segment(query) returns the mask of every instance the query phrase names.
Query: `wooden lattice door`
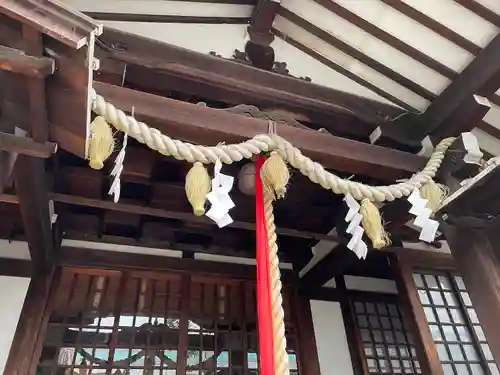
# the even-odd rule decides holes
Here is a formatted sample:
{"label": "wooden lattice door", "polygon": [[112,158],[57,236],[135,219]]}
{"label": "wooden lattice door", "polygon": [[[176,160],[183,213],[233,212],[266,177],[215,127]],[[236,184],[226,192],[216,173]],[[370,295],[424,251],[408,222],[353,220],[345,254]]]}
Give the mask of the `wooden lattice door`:
{"label": "wooden lattice door", "polygon": [[[255,281],[176,273],[133,272],[90,270],[68,268],[63,270],[59,284],[51,298],[49,317],[37,374],[44,375],[62,374],[171,375],[177,374],[222,375],[226,374],[237,375],[258,374],[258,341],[255,290]],[[285,292],[284,299],[291,373],[298,373],[295,326],[291,318],[291,295]]]}

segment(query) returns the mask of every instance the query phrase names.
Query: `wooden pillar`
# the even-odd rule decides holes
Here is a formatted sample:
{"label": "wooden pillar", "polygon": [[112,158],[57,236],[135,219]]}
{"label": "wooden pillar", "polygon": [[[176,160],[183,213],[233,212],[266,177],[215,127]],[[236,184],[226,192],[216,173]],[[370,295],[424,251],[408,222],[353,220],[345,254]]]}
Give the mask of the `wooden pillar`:
{"label": "wooden pillar", "polygon": [[319,375],[320,373],[319,360],[312,315],[310,302],[309,298],[302,296],[295,292],[294,299],[294,320],[297,325],[298,331],[299,358],[300,373],[306,375]]}
{"label": "wooden pillar", "polygon": [[422,369],[422,374],[437,375],[443,375],[443,371],[427,320],[422,306],[420,302],[416,287],[413,279],[411,267],[398,259],[396,255],[391,258],[391,264],[393,268],[399,296],[401,297],[403,307],[408,316],[417,345],[416,346],[418,358]]}
{"label": "wooden pillar", "polygon": [[457,226],[443,223],[442,226],[452,254],[465,284],[495,360],[500,364],[500,325],[498,324],[500,316],[500,264],[498,256],[500,252],[500,225],[495,225],[488,229],[477,229],[463,225]]}
{"label": "wooden pillar", "polygon": [[17,329],[9,354],[5,369],[3,374],[16,375],[21,375],[34,374],[36,365],[38,361],[43,341],[39,337],[45,333],[46,320],[47,309],[46,309],[51,290],[57,287],[57,279],[54,277],[56,272],[53,271],[33,276],[30,283],[18,324]]}

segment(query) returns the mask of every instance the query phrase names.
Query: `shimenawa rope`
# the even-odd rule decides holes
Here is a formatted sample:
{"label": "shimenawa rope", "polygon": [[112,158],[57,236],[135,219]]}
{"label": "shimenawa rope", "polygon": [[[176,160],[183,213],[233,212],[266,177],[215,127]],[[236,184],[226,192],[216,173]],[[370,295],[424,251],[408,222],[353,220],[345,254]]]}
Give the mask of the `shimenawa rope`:
{"label": "shimenawa rope", "polygon": [[445,138],[437,146],[422,171],[416,173],[407,181],[385,186],[371,186],[341,178],[332,173],[327,171],[318,163],[305,156],[289,142],[277,135],[262,134],[244,142],[237,144],[211,146],[195,145],[170,138],[156,129],[127,115],[92,90],[93,111],[104,118],[108,123],[151,148],[165,155],[190,162],[213,163],[218,159],[223,163],[229,164],[268,151],[277,150],[290,165],[297,169],[312,181],[337,194],[351,194],[357,201],[365,198],[375,202],[393,201],[395,199],[407,196],[427,182],[431,181],[440,166],[446,151],[456,138]]}

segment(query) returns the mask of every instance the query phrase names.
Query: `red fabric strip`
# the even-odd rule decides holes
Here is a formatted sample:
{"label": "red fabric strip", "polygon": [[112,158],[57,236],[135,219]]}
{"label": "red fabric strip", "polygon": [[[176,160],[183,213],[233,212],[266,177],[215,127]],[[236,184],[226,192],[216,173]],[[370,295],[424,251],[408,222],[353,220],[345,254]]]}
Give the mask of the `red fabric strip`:
{"label": "red fabric strip", "polygon": [[268,237],[265,221],[263,190],[262,181],[260,177],[260,171],[265,159],[264,157],[259,157],[256,167],[256,241],[257,248],[256,250],[257,272],[257,293],[258,315],[260,366],[262,375],[274,375],[275,368],[274,363],[274,340],[272,334],[272,316],[270,286],[270,275]]}

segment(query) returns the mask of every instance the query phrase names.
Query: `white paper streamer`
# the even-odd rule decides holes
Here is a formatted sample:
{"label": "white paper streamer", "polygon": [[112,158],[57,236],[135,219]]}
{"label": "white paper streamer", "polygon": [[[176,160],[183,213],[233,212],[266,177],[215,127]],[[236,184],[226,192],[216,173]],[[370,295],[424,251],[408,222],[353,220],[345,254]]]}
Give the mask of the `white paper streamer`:
{"label": "white paper streamer", "polygon": [[211,204],[211,208],[206,212],[206,216],[211,219],[221,228],[233,222],[233,221],[229,214],[229,210],[235,206],[234,202],[230,198],[229,193],[233,187],[234,179],[232,176],[226,175],[221,173],[222,164],[219,159],[217,159],[214,168],[214,177],[212,180],[212,191],[207,194],[207,198]]}
{"label": "white paper streamer", "polygon": [[124,136],[121,150],[115,159],[114,164],[113,171],[112,169],[111,174],[114,178],[110,188],[107,195],[113,195],[113,199],[116,204],[119,201],[121,188],[121,183],[120,179],[123,168],[123,164],[125,156],[126,148],[128,140],[128,136],[125,132]]}
{"label": "white paper streamer", "polygon": [[439,224],[436,220],[431,219],[432,210],[426,207],[427,205],[427,200],[421,198],[418,188],[417,190],[416,188],[408,198],[408,200],[412,206],[409,211],[411,214],[416,216],[413,224],[417,227],[421,229],[419,237],[420,240],[429,243],[434,241],[436,236],[437,231]]}
{"label": "white paper streamer", "polygon": [[347,194],[344,199],[349,209],[345,219],[349,224],[346,230],[347,233],[353,235],[347,245],[347,247],[357,255],[361,259],[365,259],[367,254],[368,248],[366,244],[362,239],[364,232],[362,225],[361,227],[362,216],[359,212],[360,206],[358,202],[349,194]]}

